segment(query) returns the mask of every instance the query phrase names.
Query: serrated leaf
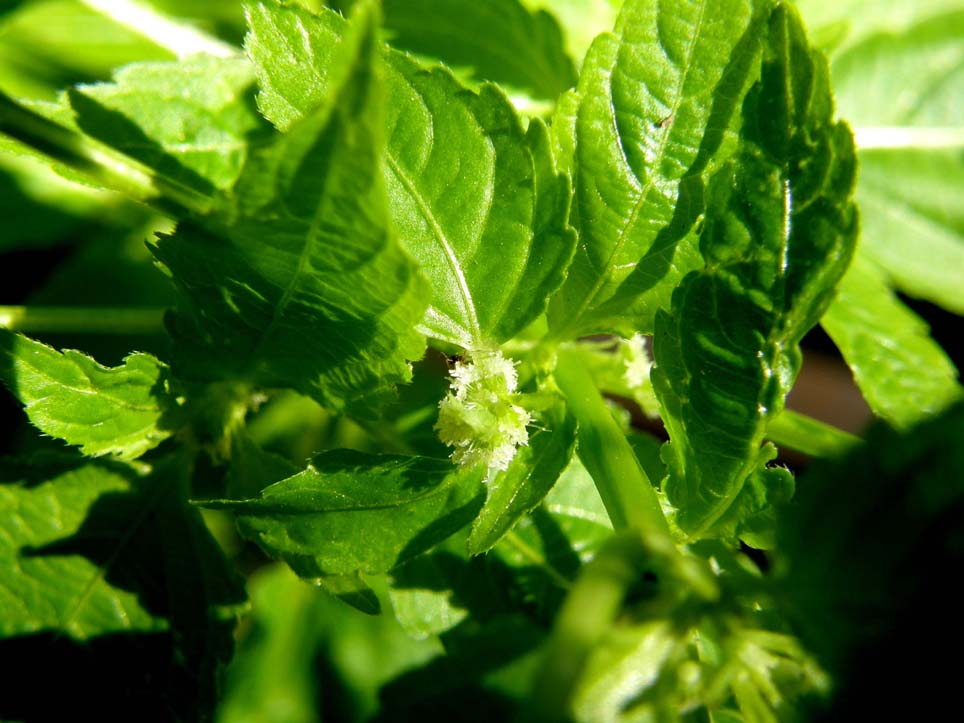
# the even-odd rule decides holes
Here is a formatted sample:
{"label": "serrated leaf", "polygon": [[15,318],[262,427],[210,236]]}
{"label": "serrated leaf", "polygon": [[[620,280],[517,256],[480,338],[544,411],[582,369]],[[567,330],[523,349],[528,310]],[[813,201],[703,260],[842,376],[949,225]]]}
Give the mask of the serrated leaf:
{"label": "serrated leaf", "polygon": [[[419,263],[432,287],[432,301],[422,325],[431,336],[470,349],[486,348],[514,336],[544,310],[548,295],[560,284],[575,241],[566,224],[569,194],[559,192],[568,181],[557,178],[539,121],[527,137],[509,101],[497,87],[485,84],[478,94],[463,88],[445,68],[424,68],[403,53],[385,50],[388,102],[386,129],[388,144],[383,170],[388,191],[390,213],[405,247]],[[312,110],[329,93],[331,56],[343,41],[344,20],[331,10],[315,15],[298,8],[262,3],[247,7],[251,32],[245,45],[256,66],[262,90],[258,105],[269,119],[283,130]]]}
{"label": "serrated leaf", "polygon": [[[52,654],[51,633],[85,644],[85,668],[109,670],[116,663],[109,655],[124,653],[124,647],[105,643],[136,632],[144,650],[157,651],[157,674],[171,676],[163,701],[178,717],[203,714],[213,706],[218,668],[230,655],[235,616],[244,600],[243,587],[195,511],[184,502],[190,467],[180,456],[161,461],[149,476],[141,476],[121,464],[58,456],[0,465],[0,512],[7,522],[0,543],[0,632],[4,646],[18,640],[27,657]],[[96,695],[101,711],[131,704],[124,691]],[[56,661],[49,661],[42,685],[66,689],[70,682],[59,678]],[[0,709],[6,716],[24,693],[19,689],[6,691]],[[104,680],[91,680],[89,690],[100,693]],[[73,668],[68,674],[85,680],[85,671]],[[41,694],[32,680],[24,688]],[[140,705],[152,699],[141,694]]]}
{"label": "serrated leaf", "polygon": [[703,209],[702,188],[705,177],[733,151],[733,115],[757,67],[759,28],[752,24],[749,0],[700,0],[696,2],[655,3],[633,0],[624,5],[613,33],[599,36],[591,48],[577,87],[579,106],[574,126],[574,157],[560,164],[572,167],[575,195],[573,217],[581,240],[566,282],[550,305],[550,325],[557,337],[568,338],[604,331],[618,331],[629,337],[634,331],[651,332],[656,309],[668,307],[672,290],[687,272],[702,265],[692,228]]}
{"label": "serrated leaf", "polygon": [[178,402],[169,389],[169,371],[167,366],[149,354],[133,353],[119,366],[108,369],[80,352],[72,350],[61,352],[25,336],[0,329],[0,379],[24,406],[31,422],[44,433],[80,447],[83,453],[90,456],[112,454],[122,459],[134,459],[167,439],[177,428]]}
{"label": "serrated leaf", "polygon": [[230,188],[238,178],[247,157],[250,138],[256,135],[263,122],[250,101],[254,79],[253,69],[245,58],[218,58],[198,54],[180,62],[160,62],[129,65],[116,73],[113,83],[77,86],[69,92],[70,105],[74,113],[73,124],[87,134],[137,160],[169,179],[200,192],[209,193]]}
{"label": "serrated leaf", "polygon": [[385,25],[393,47],[437,58],[451,66],[471,68],[478,79],[502,83],[527,92],[536,98],[553,99],[575,84],[576,76],[572,61],[564,49],[561,29],[553,16],[542,10],[530,12],[519,0],[484,0],[468,3],[453,3],[447,0],[384,0]]}
{"label": "serrated leaf", "polygon": [[541,428],[531,435],[528,446],[520,448],[508,469],[493,475],[487,481],[488,492],[486,502],[473,525],[467,548],[470,555],[478,555],[492,548],[515,524],[521,517],[539,505],[555,484],[560,475],[569,463],[575,446],[576,420],[567,413],[564,403],[559,402],[537,419]]}
{"label": "serrated leaf", "polygon": [[391,385],[411,378],[409,362],[422,356],[425,341],[414,329],[425,308],[424,282],[392,233],[380,171],[384,149],[383,122],[384,103],[374,43],[373,13],[362,15],[333,62],[336,92],[327,102],[252,159],[220,211],[208,218],[182,224],[174,235],[160,239],[154,251],[182,292],[180,309],[171,326],[176,339],[174,366],[178,374],[210,381],[233,377],[268,386],[292,387],[332,408],[366,412],[390,393]]}
{"label": "serrated leaf", "polygon": [[743,138],[737,160],[715,175],[708,190],[708,212],[699,243],[707,268],[688,275],[673,296],[672,312],[657,315],[653,379],[671,441],[663,456],[669,471],[662,490],[677,511],[675,524],[692,539],[706,533],[738,497],[748,476],[764,462],[761,446],[768,419],[780,412],[800,366],[799,342],[830,304],[834,288],[850,262],[857,235],[857,211],[851,199],[855,170],[853,142],[847,125],[834,122],[825,58],[810,50],[795,11],[780,4],[769,18],[761,80],[749,93],[743,107]]}
{"label": "serrated leaf", "polygon": [[448,461],[416,457],[374,456],[348,450],[337,450],[316,456],[306,471],[265,488],[259,497],[247,500],[214,500],[201,503],[207,507],[233,511],[243,535],[257,541],[268,553],[287,561],[300,576],[311,578],[325,576],[385,572],[433,546],[467,524],[477,513],[483,501],[480,470],[456,471]]}
{"label": "serrated leaf", "polygon": [[859,257],[842,281],[838,297],[820,323],[831,337],[850,367],[865,399],[876,414],[897,427],[904,428],[937,413],[960,396],[963,391],[957,381],[957,371],[948,356],[930,336],[927,324],[897,299],[875,267]]}

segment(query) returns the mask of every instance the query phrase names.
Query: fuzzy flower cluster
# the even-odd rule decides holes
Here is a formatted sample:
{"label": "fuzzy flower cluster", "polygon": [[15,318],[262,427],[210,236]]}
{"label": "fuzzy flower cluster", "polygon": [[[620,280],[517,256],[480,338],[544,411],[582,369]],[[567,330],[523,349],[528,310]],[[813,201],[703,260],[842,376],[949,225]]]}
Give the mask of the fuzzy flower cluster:
{"label": "fuzzy flower cluster", "polygon": [[489,469],[506,470],[519,447],[528,443],[527,425],[531,420],[530,414],[516,403],[517,374],[513,362],[497,352],[476,353],[467,362],[457,362],[451,373],[451,392],[440,402],[438,420],[435,427],[442,442],[454,448],[451,459],[463,467],[485,464]]}

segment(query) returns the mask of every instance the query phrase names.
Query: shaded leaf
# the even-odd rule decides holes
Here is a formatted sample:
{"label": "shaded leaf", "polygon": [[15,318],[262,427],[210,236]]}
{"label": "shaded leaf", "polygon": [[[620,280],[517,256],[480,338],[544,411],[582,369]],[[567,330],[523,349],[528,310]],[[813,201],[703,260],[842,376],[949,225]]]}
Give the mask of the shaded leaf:
{"label": "shaded leaf", "polygon": [[833,109],[825,58],[810,50],[794,10],[778,5],[769,20],[762,76],[744,101],[743,139],[737,162],[715,175],[708,191],[708,212],[699,243],[707,269],[690,274],[674,293],[672,311],[657,316],[653,379],[671,441],[663,454],[669,471],[662,490],[676,511],[676,525],[692,539],[707,533],[739,496],[746,479],[771,456],[761,446],[769,417],[779,414],[800,367],[799,342],[831,302],[834,288],[849,264],[856,240],[857,214],[851,198],[855,171],[853,142],[847,125],[832,120]]}
{"label": "shaded leaf", "polygon": [[939,717],[956,696],[954,666],[915,665],[938,646],[955,651],[964,641],[960,628],[946,624],[960,609],[952,572],[964,565],[964,547],[960,532],[964,527],[964,408],[960,403],[939,416],[901,434],[881,425],[869,432],[866,445],[835,461],[817,463],[802,476],[794,503],[781,515],[778,540],[782,558],[778,584],[785,608],[801,638],[833,675],[836,691],[829,715],[840,720],[863,714],[881,717]]}
{"label": "shaded leaf", "polygon": [[[528,137],[507,98],[493,85],[484,85],[478,94],[463,88],[445,68],[423,68],[403,53],[385,51],[388,112],[385,124],[388,146],[383,168],[392,218],[404,246],[420,264],[432,287],[432,300],[422,326],[430,336],[470,349],[482,349],[512,337],[543,312],[548,295],[560,285],[575,239],[566,225],[569,199],[565,178],[556,178],[541,122],[533,121]],[[317,16],[298,8],[262,3],[247,7],[251,30],[245,45],[256,66],[262,90],[258,105],[269,119],[283,130],[311,111],[331,91],[331,56],[343,41],[344,19],[327,9]]]}
{"label": "shaded leaf", "polygon": [[671,292],[686,272],[702,265],[692,228],[703,209],[702,188],[705,177],[733,152],[733,115],[757,67],[759,27],[751,26],[751,7],[747,0],[707,0],[653,4],[639,0],[625,3],[613,33],[597,37],[584,65],[577,90],[579,105],[574,124],[574,157],[560,162],[571,169],[576,194],[573,215],[581,240],[567,279],[550,308],[550,324],[556,336],[568,338],[604,331],[618,331],[629,337],[634,331],[651,332],[656,309],[668,307]]}
{"label": "shaded leaf", "polygon": [[181,225],[173,236],[161,238],[154,251],[182,292],[180,310],[170,325],[177,341],[173,364],[179,374],[212,381],[234,376],[268,386],[292,387],[337,410],[349,405],[361,413],[390,394],[391,385],[411,378],[409,361],[422,355],[425,341],[413,330],[425,307],[423,283],[415,266],[398,245],[387,216],[385,188],[379,174],[384,150],[382,91],[373,50],[374,20],[370,11],[361,16],[332,65],[339,77],[333,97],[248,163],[235,191],[213,217]]}
{"label": "shaded leaf", "polygon": [[416,457],[374,456],[348,450],[337,450],[317,456],[305,471],[267,487],[258,498],[246,500],[213,500],[200,503],[210,508],[234,511],[243,535],[256,541],[270,554],[285,559],[302,577],[313,578],[324,576],[385,572],[435,545],[470,522],[482,504],[481,470],[458,471],[447,461]]}
{"label": "shaded leaf", "polygon": [[80,447],[83,453],[92,456],[113,454],[122,459],[133,459],[155,447],[171,435],[177,428],[178,404],[169,387],[169,369],[150,354],[132,353],[119,367],[107,368],[80,352],[72,350],[61,352],[24,336],[0,329],[0,379],[25,407],[31,422],[44,433]]}
{"label": "shaded leaf", "polygon": [[[9,523],[0,539],[0,636],[6,659],[19,645],[21,660],[57,652],[45,633],[54,632],[66,639],[88,642],[83,665],[61,673],[53,660],[45,666],[44,685],[69,690],[72,683],[56,676],[84,678],[86,669],[108,671],[119,663],[111,656],[150,653],[150,669],[169,682],[162,697],[144,693],[152,687],[142,681],[140,696],[108,689],[118,678],[89,681],[89,690],[101,711],[138,702],[159,705],[175,718],[207,715],[214,703],[219,666],[231,656],[235,617],[244,601],[243,587],[195,511],[185,503],[190,467],[182,457],[163,459],[149,476],[139,476],[123,465],[57,457],[2,464],[0,475],[0,512]],[[0,713],[6,718],[17,710],[21,689],[0,699]],[[84,712],[86,705],[82,699],[71,703]],[[25,690],[33,690],[36,684],[28,680]],[[41,708],[33,699],[30,710]],[[60,654],[71,654],[60,644]],[[4,671],[8,682],[13,671]]]}
{"label": "shaded leaf", "polygon": [[539,505],[555,484],[560,475],[569,463],[575,446],[576,420],[566,412],[564,403],[559,402],[538,418],[539,429],[531,435],[528,446],[521,447],[507,470],[491,475],[487,481],[488,492],[486,502],[474,523],[468,541],[468,552],[475,556],[492,548],[504,534],[510,530],[521,517]]}

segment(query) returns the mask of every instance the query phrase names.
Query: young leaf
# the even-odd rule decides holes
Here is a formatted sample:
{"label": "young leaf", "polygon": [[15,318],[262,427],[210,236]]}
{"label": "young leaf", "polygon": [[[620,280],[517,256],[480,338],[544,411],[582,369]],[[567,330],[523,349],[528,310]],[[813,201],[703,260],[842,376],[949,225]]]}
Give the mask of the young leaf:
{"label": "young leaf", "polygon": [[568,278],[550,307],[550,321],[555,335],[563,339],[604,331],[651,333],[656,309],[668,307],[671,292],[686,273],[702,263],[691,230],[702,209],[703,178],[733,151],[731,120],[756,69],[759,28],[752,24],[749,0],[709,0],[664,3],[630,0],[623,6],[614,33],[600,36],[589,51],[577,89],[579,104],[574,126],[574,157],[561,162],[571,167],[576,194],[573,217],[581,238]]}
{"label": "young leaf", "polygon": [[67,350],[63,353],[24,336],[0,329],[0,379],[25,407],[31,422],[44,433],[80,447],[83,453],[90,456],[113,454],[122,459],[134,459],[161,443],[175,431],[178,403],[169,388],[169,369],[150,354],[132,353],[119,367],[107,368],[78,351]]}
{"label": "young leaf", "polygon": [[164,176],[200,192],[229,189],[237,179],[248,154],[249,138],[264,124],[249,99],[254,80],[252,66],[243,58],[220,58],[198,55],[179,62],[134,64],[120,70],[112,83],[80,86],[68,92],[76,126],[89,135],[141,162]]}
{"label": "young leaf", "polygon": [[561,29],[553,16],[544,10],[530,11],[518,0],[485,0],[467,3],[453,3],[447,0],[384,0],[385,25],[394,47],[438,58],[451,66],[469,67],[479,79],[501,83],[526,92],[537,98],[554,99],[575,84],[576,76],[572,61],[564,49]]}
{"label": "young leaf", "polygon": [[[150,475],[141,477],[124,465],[59,456],[0,465],[0,513],[9,523],[0,539],[0,644],[6,659],[18,644],[24,659],[61,654],[67,656],[82,642],[84,664],[65,671],[53,657],[39,679],[32,669],[28,678],[4,668],[5,682],[23,681],[4,692],[0,712],[6,719],[28,692],[36,697],[52,690],[73,690],[72,676],[85,681],[101,713],[137,703],[163,706],[177,719],[206,715],[213,705],[219,666],[231,655],[235,617],[244,601],[243,587],[208,532],[198,512],[184,502],[191,467],[180,456],[161,461]],[[99,679],[87,671],[108,672],[119,665],[115,655],[139,656],[140,664],[153,666],[138,673],[171,681],[157,698],[110,688],[117,678]],[[49,634],[62,636],[63,643],[54,647]]]}
{"label": "young leaf", "polygon": [[847,125],[834,122],[825,58],[810,49],[794,9],[779,4],[769,18],[761,79],[748,95],[743,108],[743,139],[736,162],[716,173],[708,190],[708,212],[699,243],[707,268],[689,275],[673,295],[672,312],[657,315],[653,379],[671,441],[663,455],[669,469],[663,492],[677,510],[676,525],[692,539],[705,534],[738,498],[746,480],[768,460],[761,445],[769,418],[779,413],[800,366],[799,340],[821,317],[850,261],[857,234],[857,211],[851,200],[855,171],[853,142]]}
{"label": "young leaf", "polygon": [[492,475],[487,483],[488,491],[486,502],[474,523],[468,542],[468,552],[473,555],[481,554],[494,546],[522,516],[534,509],[546,496],[570,461],[575,444],[576,424],[561,402],[539,417],[539,424],[545,428],[533,433],[527,446],[520,449],[507,470]]}
{"label": "young leaf", "polygon": [[159,240],[155,252],[182,292],[180,309],[171,326],[176,339],[174,366],[178,373],[211,381],[233,376],[268,386],[291,387],[336,410],[350,406],[362,413],[385,397],[392,384],[410,379],[409,361],[422,355],[425,341],[413,330],[425,307],[423,283],[413,263],[399,246],[390,227],[380,169],[384,150],[383,121],[384,103],[374,43],[374,16],[370,11],[359,16],[332,62],[336,93],[328,101],[251,160],[220,212],[208,218],[182,224],[174,235]]}
{"label": "young leaf", "polygon": [[929,335],[927,325],[896,298],[872,263],[859,258],[843,279],[838,297],[820,322],[846,360],[865,399],[876,414],[897,427],[906,428],[936,413],[961,396],[962,390],[957,381],[957,370],[940,346]]}
{"label": "young leaf", "polygon": [[258,498],[246,500],[214,500],[202,502],[205,507],[234,511],[243,535],[257,541],[269,554],[285,559],[302,578],[385,572],[433,546],[472,521],[483,502],[482,469],[458,471],[446,461],[415,457],[373,456],[348,450],[337,450],[317,456],[304,472],[267,487]]}
{"label": "young leaf", "polygon": [[[391,215],[406,248],[419,263],[432,287],[431,304],[422,325],[431,336],[470,349],[484,349],[514,336],[544,310],[547,297],[561,282],[575,242],[567,223],[569,193],[558,193],[567,181],[556,177],[541,123],[534,120],[528,139],[509,101],[495,86],[484,85],[478,94],[464,89],[445,68],[424,68],[402,53],[386,51],[386,85],[389,102],[385,126],[389,145],[383,167]],[[343,41],[344,19],[327,9],[319,15],[271,2],[248,6],[251,33],[245,45],[257,68],[262,90],[258,103],[268,119],[284,130],[325,98],[331,85],[331,56]]]}

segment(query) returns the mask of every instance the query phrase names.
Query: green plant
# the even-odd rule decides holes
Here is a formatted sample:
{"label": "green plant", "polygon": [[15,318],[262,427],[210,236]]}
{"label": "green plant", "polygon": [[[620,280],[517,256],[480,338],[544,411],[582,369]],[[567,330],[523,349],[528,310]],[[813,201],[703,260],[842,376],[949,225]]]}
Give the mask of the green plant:
{"label": "green plant", "polygon": [[[944,584],[964,556],[959,534],[964,508],[964,410],[955,367],[896,289],[961,312],[964,265],[959,199],[962,133],[947,72],[959,74],[964,8],[952,2],[846,25],[847,2],[800,4],[819,29],[809,40],[795,5],[774,0],[396,2],[315,3],[212,3],[201,12],[208,33],[170,18],[190,6],[167,0],[154,8],[124,0],[71,3],[21,3],[2,21],[0,58],[0,108],[0,149],[16,221],[0,238],[0,253],[72,236],[85,240],[30,305],[0,307],[0,377],[42,436],[21,430],[0,464],[0,683],[16,682],[0,701],[0,716],[41,720],[96,689],[100,718],[182,720],[394,720],[763,721],[915,710],[949,697],[950,674],[868,666],[876,640],[900,641],[926,658],[929,639],[903,626],[902,615],[926,606],[953,619]],[[803,360],[799,343],[818,323],[834,339],[881,426],[862,439],[783,408]],[[126,58],[89,47],[73,61],[44,62],[44,14],[68,10],[125,38]],[[885,64],[892,79],[912,76],[929,87],[914,103],[874,94],[867,70]],[[631,426],[618,397],[663,420],[668,443]],[[859,117],[858,136],[836,115],[829,62],[818,46],[834,51],[833,80]],[[44,700],[20,661],[39,655],[53,662],[40,682],[66,697]],[[822,459],[796,482],[776,446]],[[108,81],[53,89],[132,60]],[[27,56],[35,72],[10,71]]]}

